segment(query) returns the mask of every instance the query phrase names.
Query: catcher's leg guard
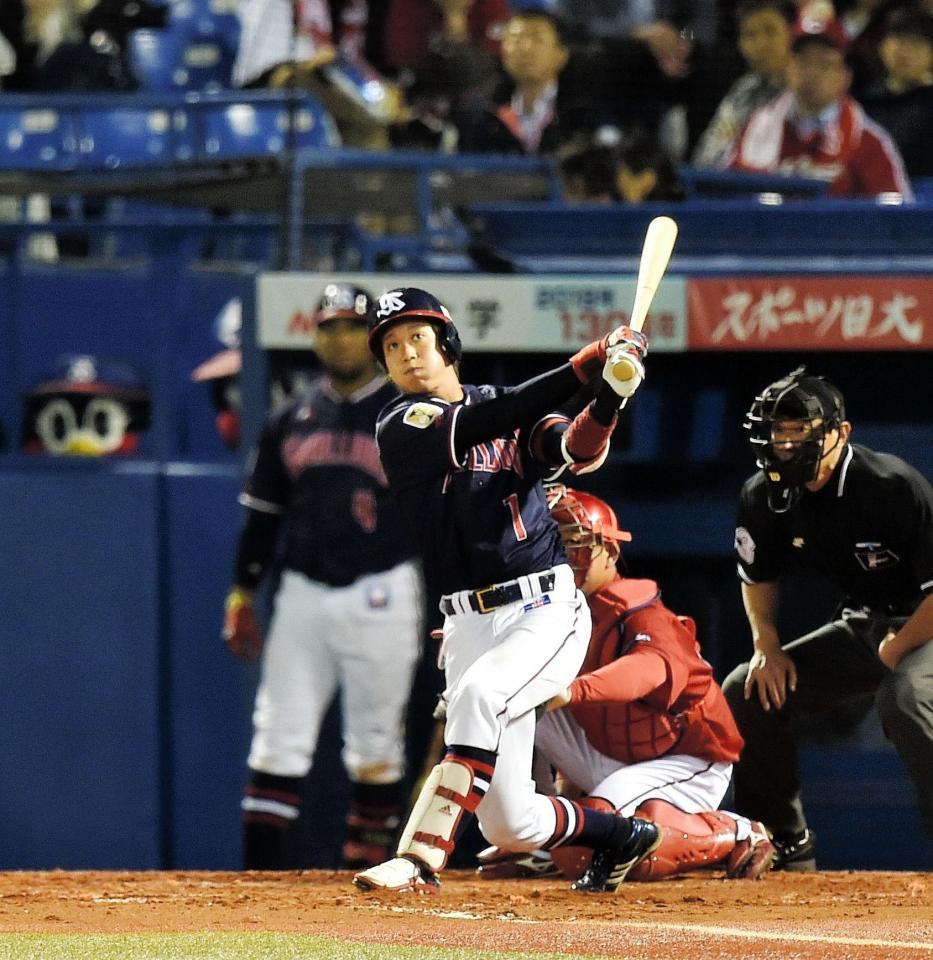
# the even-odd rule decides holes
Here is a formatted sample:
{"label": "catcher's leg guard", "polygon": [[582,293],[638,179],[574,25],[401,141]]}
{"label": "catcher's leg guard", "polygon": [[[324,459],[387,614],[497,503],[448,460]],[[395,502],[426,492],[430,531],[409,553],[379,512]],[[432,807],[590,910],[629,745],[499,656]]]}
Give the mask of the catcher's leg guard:
{"label": "catcher's leg guard", "polygon": [[635,812],[635,816],[651,820],[664,829],[661,844],[643,861],[634,868],[629,875],[630,880],[644,881],[655,880],[724,862],[736,847],[736,821],[720,811],[706,811],[690,815],[664,800],[650,800],[641,805]]}
{"label": "catcher's leg guard", "polygon": [[774,866],[777,854],[776,847],[764,825],[759,821],[749,821],[750,831],[746,838],[737,842],[734,849],[728,857],[726,865],[728,879],[759,879]]}

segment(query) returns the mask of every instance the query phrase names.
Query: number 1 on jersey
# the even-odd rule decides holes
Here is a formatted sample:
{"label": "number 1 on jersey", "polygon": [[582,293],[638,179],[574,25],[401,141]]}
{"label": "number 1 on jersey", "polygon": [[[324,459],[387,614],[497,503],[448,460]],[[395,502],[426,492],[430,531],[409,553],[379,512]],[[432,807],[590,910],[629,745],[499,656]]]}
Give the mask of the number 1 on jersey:
{"label": "number 1 on jersey", "polygon": [[513,493],[502,501],[505,506],[509,509],[511,516],[513,528],[517,540],[520,541],[527,539],[527,531],[525,527],[521,516],[519,503],[517,494]]}

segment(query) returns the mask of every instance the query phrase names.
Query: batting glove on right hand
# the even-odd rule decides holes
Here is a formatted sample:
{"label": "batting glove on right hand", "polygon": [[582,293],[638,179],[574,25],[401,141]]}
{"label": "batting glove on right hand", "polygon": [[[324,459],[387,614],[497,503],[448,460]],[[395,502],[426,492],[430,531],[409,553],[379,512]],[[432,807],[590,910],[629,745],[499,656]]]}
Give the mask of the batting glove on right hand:
{"label": "batting glove on right hand", "polygon": [[225,616],[222,634],[224,641],[231,652],[238,658],[248,662],[255,662],[259,660],[263,646],[263,636],[257,621],[252,602],[252,593],[235,586],[229,593],[225,602]]}

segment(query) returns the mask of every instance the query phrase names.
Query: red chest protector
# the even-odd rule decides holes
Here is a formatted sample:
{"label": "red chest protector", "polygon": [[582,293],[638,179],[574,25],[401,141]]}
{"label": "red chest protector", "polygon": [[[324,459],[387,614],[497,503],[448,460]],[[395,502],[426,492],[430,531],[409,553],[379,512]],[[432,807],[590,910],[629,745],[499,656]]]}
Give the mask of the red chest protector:
{"label": "red chest protector", "polygon": [[594,625],[589,648],[580,674],[590,673],[622,657],[631,657],[632,669],[638,669],[640,644],[665,661],[667,676],[662,684],[638,700],[617,702],[583,702],[570,707],[588,739],[602,753],[627,764],[653,759],[669,753],[686,754],[714,761],[734,762],[738,757],[743,742],[709,664],[701,656],[692,619],[678,616],[661,603],[658,585],[652,580],[617,579],[589,598]]}

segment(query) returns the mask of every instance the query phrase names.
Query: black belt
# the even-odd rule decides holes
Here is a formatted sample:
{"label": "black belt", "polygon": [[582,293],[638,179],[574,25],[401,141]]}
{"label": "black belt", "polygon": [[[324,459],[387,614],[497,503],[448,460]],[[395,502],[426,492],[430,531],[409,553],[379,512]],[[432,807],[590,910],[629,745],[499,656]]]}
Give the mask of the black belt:
{"label": "black belt", "polygon": [[[517,579],[501,584],[493,585],[471,592],[468,596],[468,603],[473,611],[484,614],[524,598],[521,584]],[[538,585],[539,595],[553,590],[557,576],[551,571],[550,573],[528,576],[528,580]],[[441,610],[446,615],[452,615],[460,612],[450,598],[444,597],[441,602]]]}

